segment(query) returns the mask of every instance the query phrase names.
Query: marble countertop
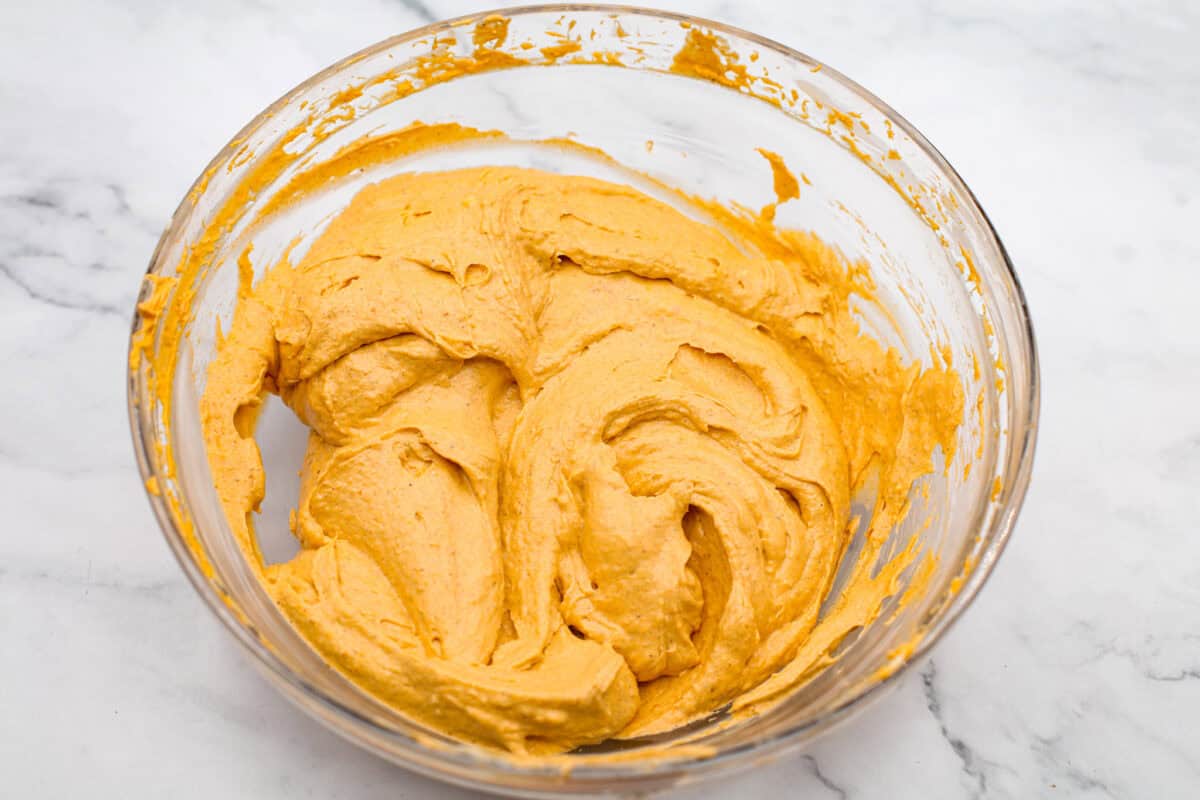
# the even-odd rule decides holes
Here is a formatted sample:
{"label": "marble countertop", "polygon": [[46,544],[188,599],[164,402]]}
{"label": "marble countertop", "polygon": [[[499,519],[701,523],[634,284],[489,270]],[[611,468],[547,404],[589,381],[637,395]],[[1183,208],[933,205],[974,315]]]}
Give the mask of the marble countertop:
{"label": "marble countertop", "polygon": [[[1200,273],[1200,154],[1200,6],[1178,2],[910,0],[815,3],[659,2],[761,32],[827,61],[890,101],[938,146],[972,186],[1004,238],[1026,288],[1039,338],[1044,384],[1041,438],[1032,487],[1009,548],[979,598],[927,661],[877,704],[794,757],[680,797],[943,798],[1191,798],[1200,788]],[[139,485],[126,423],[123,369],[132,303],[158,234],[193,178],[229,137],[267,103],[316,70],[376,40],[431,20],[483,8],[465,0],[219,1],[202,3],[49,0],[6,7],[0,39],[0,489],[6,517],[0,545],[0,794],[13,797],[468,797],[363,754],[302,715],[260,678],[187,583],[164,545]]]}

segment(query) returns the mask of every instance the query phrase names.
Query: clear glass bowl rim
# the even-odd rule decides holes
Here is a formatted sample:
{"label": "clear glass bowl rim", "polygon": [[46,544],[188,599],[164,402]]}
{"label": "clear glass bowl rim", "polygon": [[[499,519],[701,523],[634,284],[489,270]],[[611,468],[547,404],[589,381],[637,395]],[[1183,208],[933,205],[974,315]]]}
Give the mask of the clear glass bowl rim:
{"label": "clear glass bowl rim", "polygon": [[[1040,373],[1035,338],[1026,298],[1006,249],[976,197],[945,157],[895,109],[837,70],[797,50],[735,26],[686,14],[635,6],[567,3],[496,8],[441,20],[377,42],[321,70],[276,100],[243,127],[207,165],[184,197],[159,240],[145,275],[163,273],[168,245],[180,232],[202,191],[203,176],[230,157],[247,135],[288,105],[295,96],[340,71],[350,63],[454,25],[496,14],[511,18],[522,15],[584,13],[628,14],[697,26],[749,42],[810,67],[819,66],[824,74],[893,121],[932,162],[982,223],[981,231],[1001,257],[1008,286],[1000,287],[1016,301],[993,311],[1015,315],[1000,324],[1016,333],[1028,384],[1023,404],[1027,412],[1011,431],[1007,456],[1015,450],[1018,462],[1003,488],[1003,502],[982,537],[987,541],[975,568],[901,664],[887,676],[868,684],[840,705],[816,717],[802,720],[780,734],[727,748],[711,755],[666,756],[647,765],[636,761],[582,765],[571,770],[571,775],[596,781],[642,779],[670,773],[686,773],[697,768],[710,775],[732,770],[753,759],[795,747],[879,697],[915,664],[920,663],[978,594],[1007,544],[1031,479],[1040,404]],[[489,769],[512,776],[563,776],[561,767],[522,763],[467,750],[443,750],[400,735],[334,700],[287,667],[228,606],[197,563],[162,496],[147,490],[146,494],[169,547],[192,585],[221,622],[290,700],[336,732],[363,747],[424,774],[465,786],[503,788],[485,779],[472,780],[441,771],[429,762],[449,762],[461,770]],[[143,482],[157,476],[154,455],[156,433],[148,415],[140,413],[150,399],[143,371],[137,369],[128,374],[127,405],[136,459]],[[388,739],[414,752],[412,759],[377,745],[365,734]],[[140,320],[135,308],[129,346],[133,349]],[[334,726],[317,709],[340,719],[346,725]],[[547,790],[571,790],[560,785]]]}

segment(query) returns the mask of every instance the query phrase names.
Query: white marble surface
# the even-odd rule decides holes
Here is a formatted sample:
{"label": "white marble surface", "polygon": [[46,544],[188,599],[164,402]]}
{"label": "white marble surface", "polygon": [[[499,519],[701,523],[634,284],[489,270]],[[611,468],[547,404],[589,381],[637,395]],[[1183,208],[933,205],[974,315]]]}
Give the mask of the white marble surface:
{"label": "white marble surface", "polygon": [[[982,595],[927,663],[876,706],[795,757],[688,797],[1191,798],[1200,790],[1200,282],[1200,150],[1200,6],[1186,2],[964,2],[960,0],[735,3],[663,2],[759,31],[825,59],[887,99],[935,142],[973,187],[1004,238],[1027,288],[1043,355],[1044,422],[1033,484],[1011,545]],[[0,497],[0,794],[7,797],[467,797],[360,753],[296,711],[259,678],[185,581],[161,539],[138,482],[126,426],[123,367],[132,301],[159,231],[201,166],[259,109],[309,74],[360,47],[425,21],[482,8],[464,0],[392,0],[196,2],[45,0],[4,4],[0,33]]]}

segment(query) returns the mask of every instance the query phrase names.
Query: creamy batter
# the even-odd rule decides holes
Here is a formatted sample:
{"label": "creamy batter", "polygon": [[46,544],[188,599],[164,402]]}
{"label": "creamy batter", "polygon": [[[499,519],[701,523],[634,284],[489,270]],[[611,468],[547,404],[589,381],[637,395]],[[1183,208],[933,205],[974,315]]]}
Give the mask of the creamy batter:
{"label": "creamy batter", "polygon": [[[232,527],[271,596],[296,628],[327,661],[360,687],[422,723],[461,739],[523,753],[561,752],[580,745],[671,730],[728,705],[752,710],[819,672],[846,631],[871,621],[917,555],[909,546],[876,571],[874,563],[915,479],[930,471],[937,446],[950,458],[963,404],[959,379],[949,368],[912,365],[860,333],[849,304],[875,300],[865,264],[849,264],[811,235],[777,230],[768,220],[710,208],[712,219],[700,222],[634,189],[589,178],[498,167],[396,176],[363,189],[296,264],[279,263],[243,298],[209,371],[201,413],[215,484]],[[293,528],[303,549],[287,563],[263,566],[250,520],[264,494],[264,475],[252,430],[266,392],[276,392],[311,430]],[[850,498],[869,482],[879,494],[863,557],[825,618],[817,620],[851,533]]]}

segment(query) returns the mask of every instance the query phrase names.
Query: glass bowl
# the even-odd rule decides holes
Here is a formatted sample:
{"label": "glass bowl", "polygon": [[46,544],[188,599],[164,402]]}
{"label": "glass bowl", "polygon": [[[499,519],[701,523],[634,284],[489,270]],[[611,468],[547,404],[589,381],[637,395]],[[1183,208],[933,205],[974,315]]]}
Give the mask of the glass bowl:
{"label": "glass bowl", "polygon": [[[356,744],[416,771],[462,785],[529,796],[645,792],[746,768],[796,747],[864,705],[929,650],[978,593],[1006,543],[1030,479],[1038,409],[1037,356],[1024,298],[1003,246],[970,191],[942,156],[902,117],[864,89],[810,57],[748,32],[680,15],[623,7],[568,5],[520,8],[443,22],[383,41],[319,73],[262,112],[219,153],[177,209],[153,256],[134,323],[130,349],[129,410],[137,458],[155,514],[188,579],[275,686],[304,710]],[[953,460],[913,490],[911,511],[896,535],[913,536],[938,559],[928,591],[843,642],[836,661],[768,711],[733,725],[715,719],[654,740],[596,747],[554,758],[520,759],[454,741],[423,728],[367,696],[326,665],[283,619],[251,573],[227,526],[211,481],[197,410],[207,364],[239,294],[238,257],[252,240],[256,273],[291,249],[311,243],[313,233],[365,183],[402,171],[507,163],[622,180],[659,180],[692,195],[753,209],[773,201],[771,168],[755,148],[777,152],[805,182],[800,198],[778,207],[778,224],[813,231],[853,259],[866,259],[889,313],[859,315],[863,328],[914,360],[929,362],[932,348],[949,355],[962,378],[967,410]],[[323,190],[292,203],[296,175],[361,138],[395,131],[419,121],[503,131],[508,139],[466,141],[456,147],[398,153],[366,169],[346,164]],[[268,476],[267,499],[256,523],[267,559],[287,554],[286,509],[294,499],[303,428],[270,407],[256,430]]]}

